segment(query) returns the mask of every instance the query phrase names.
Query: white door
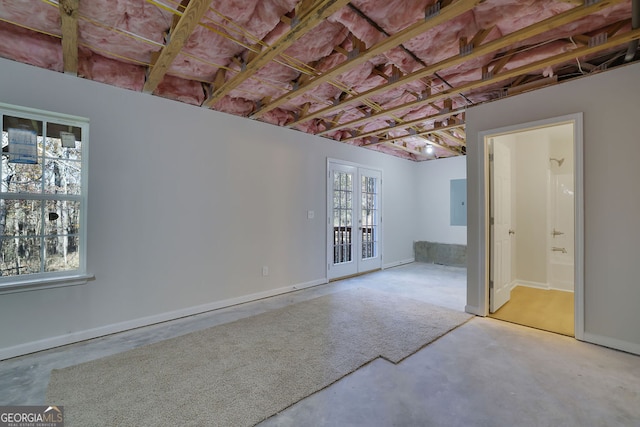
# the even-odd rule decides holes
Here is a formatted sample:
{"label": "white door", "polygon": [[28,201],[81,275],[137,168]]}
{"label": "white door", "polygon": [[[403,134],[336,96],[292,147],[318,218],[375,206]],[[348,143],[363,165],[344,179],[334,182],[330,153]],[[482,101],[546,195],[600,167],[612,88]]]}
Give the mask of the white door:
{"label": "white door", "polygon": [[380,269],[382,265],[380,252],[381,224],[380,195],[381,179],[381,175],[380,171],[360,168],[359,173],[360,195],[358,226],[360,230],[358,234],[361,241],[358,247],[360,251],[358,258],[358,273]]}
{"label": "white door", "polygon": [[328,195],[327,199],[328,213],[328,250],[327,277],[331,279],[352,275],[381,268],[381,212],[380,208],[381,182],[381,175],[379,171],[329,161],[328,170]]}
{"label": "white door", "polygon": [[511,151],[508,145],[493,138],[492,143],[493,155],[491,163],[491,255],[490,282],[490,293],[489,297],[491,314],[496,311],[509,300],[512,283],[511,258],[511,240],[515,232],[512,228],[511,201]]}

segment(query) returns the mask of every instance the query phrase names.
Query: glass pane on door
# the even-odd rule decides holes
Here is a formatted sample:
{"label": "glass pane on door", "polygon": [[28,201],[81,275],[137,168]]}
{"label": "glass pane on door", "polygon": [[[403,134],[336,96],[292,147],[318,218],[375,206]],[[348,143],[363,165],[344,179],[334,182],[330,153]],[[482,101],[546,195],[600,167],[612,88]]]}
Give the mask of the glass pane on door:
{"label": "glass pane on door", "polygon": [[333,180],[333,265],[351,262],[353,258],[353,243],[354,243],[352,231],[353,189],[353,177],[351,173],[336,171],[335,170]]}
{"label": "glass pane on door", "polygon": [[378,253],[378,231],[379,226],[378,221],[378,181],[376,177],[361,175],[361,216],[362,250],[361,257],[363,260],[376,257]]}

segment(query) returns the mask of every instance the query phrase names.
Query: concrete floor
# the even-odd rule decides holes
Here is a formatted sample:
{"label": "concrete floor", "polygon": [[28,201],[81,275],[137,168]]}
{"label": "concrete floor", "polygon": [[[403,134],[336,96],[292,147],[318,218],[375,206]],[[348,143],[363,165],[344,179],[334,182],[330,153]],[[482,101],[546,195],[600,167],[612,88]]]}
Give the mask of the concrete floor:
{"label": "concrete floor", "polygon": [[[640,426],[640,357],[577,341],[571,338],[486,318],[475,318],[396,365],[379,358],[321,391],[312,395],[263,422],[259,426],[320,426],[324,425],[379,426]],[[0,362],[0,405],[42,405],[51,369],[68,366],[270,310],[325,294],[359,286],[392,292],[462,311],[466,301],[466,269],[415,263],[408,265],[237,306]]]}

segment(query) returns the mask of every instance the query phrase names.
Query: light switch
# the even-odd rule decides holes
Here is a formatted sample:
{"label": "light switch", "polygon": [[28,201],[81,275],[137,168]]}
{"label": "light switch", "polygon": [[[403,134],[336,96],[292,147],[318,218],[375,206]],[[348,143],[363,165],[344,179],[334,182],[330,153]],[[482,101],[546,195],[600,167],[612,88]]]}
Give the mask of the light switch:
{"label": "light switch", "polygon": [[309,210],[307,213],[308,220],[309,219],[313,219],[315,215],[314,211],[313,210]]}

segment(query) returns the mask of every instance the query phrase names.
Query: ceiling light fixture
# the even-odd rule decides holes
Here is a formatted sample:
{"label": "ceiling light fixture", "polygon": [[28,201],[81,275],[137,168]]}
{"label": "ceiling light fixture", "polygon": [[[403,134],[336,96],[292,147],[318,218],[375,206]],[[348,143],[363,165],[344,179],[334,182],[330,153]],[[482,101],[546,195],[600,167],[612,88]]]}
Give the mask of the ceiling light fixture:
{"label": "ceiling light fixture", "polygon": [[433,146],[431,144],[427,144],[426,147],[426,153],[428,154],[432,154],[434,150],[433,151]]}

